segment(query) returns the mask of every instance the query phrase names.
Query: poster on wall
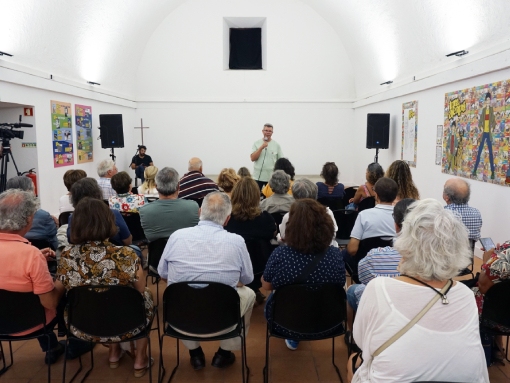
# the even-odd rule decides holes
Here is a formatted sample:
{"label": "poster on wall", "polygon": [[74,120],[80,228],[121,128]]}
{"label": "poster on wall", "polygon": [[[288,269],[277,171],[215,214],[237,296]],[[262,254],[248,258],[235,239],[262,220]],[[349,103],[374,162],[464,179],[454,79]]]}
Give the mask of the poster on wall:
{"label": "poster on wall", "polygon": [[51,103],[51,117],[53,137],[53,149],[54,167],[60,167],[74,164],[73,135],[72,134],[72,113],[71,104],[52,100]]}
{"label": "poster on wall", "polygon": [[409,166],[416,167],[417,153],[417,143],[418,121],[418,101],[413,101],[411,102],[403,103],[402,108],[402,140],[401,159],[407,162]]}
{"label": "poster on wall", "polygon": [[90,106],[79,105],[75,104],[75,114],[77,145],[77,157],[78,155],[77,163],[93,162],[93,152],[92,129],[92,110]]}
{"label": "poster on wall", "polygon": [[449,174],[501,185],[505,185],[509,167],[508,163],[510,130],[510,120],[508,125],[510,110],[510,97],[509,80],[492,83],[456,91],[445,94],[442,172]]}

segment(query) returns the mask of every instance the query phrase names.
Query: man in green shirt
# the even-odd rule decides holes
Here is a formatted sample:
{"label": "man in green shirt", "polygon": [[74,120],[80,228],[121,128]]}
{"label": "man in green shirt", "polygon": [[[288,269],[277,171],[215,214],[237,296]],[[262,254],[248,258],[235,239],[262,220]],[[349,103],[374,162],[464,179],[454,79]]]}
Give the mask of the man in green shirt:
{"label": "man in green shirt", "polygon": [[254,162],[254,168],[253,177],[256,181],[261,189],[269,180],[273,171],[275,163],[278,159],[284,157],[280,145],[274,140],[272,140],[273,128],[272,124],[266,123],[262,131],[263,135],[263,138],[256,141],[252,147],[252,153],[250,157],[251,161]]}

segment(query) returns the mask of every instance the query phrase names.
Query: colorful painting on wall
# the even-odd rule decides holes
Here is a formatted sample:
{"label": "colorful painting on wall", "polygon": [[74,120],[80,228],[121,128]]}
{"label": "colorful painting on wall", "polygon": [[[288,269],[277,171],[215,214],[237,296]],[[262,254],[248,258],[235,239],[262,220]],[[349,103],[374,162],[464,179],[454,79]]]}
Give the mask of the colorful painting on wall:
{"label": "colorful painting on wall", "polygon": [[75,105],[75,112],[76,130],[78,163],[93,162],[93,152],[92,129],[92,110],[90,106],[79,105]]}
{"label": "colorful painting on wall", "polygon": [[448,93],[445,94],[444,114],[442,172],[449,174],[486,182],[502,185],[507,184],[509,169],[508,159],[510,144],[510,80],[506,80]]}
{"label": "colorful painting on wall", "polygon": [[52,100],[51,102],[51,114],[53,149],[54,167],[60,167],[74,164],[73,135],[72,132],[72,113],[71,104]]}

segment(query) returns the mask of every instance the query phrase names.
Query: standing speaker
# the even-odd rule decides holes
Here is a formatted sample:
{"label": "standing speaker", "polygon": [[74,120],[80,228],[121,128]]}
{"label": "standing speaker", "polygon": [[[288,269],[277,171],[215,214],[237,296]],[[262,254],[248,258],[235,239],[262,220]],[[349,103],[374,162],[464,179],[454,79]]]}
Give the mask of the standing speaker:
{"label": "standing speaker", "polygon": [[103,149],[108,148],[123,148],[124,145],[122,114],[101,114],[99,116],[101,136],[101,145]]}
{"label": "standing speaker", "polygon": [[390,113],[384,113],[382,114],[367,114],[367,137],[366,148],[369,149],[377,148],[382,149],[388,149],[389,145],[389,137]]}

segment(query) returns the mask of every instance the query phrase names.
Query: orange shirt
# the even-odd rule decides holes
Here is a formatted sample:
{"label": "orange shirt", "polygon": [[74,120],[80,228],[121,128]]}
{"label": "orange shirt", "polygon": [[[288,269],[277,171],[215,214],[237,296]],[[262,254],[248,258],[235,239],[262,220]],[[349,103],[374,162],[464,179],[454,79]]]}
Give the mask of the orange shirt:
{"label": "orange shirt", "polygon": [[[54,283],[48,269],[47,262],[40,250],[35,247],[31,246],[28,240],[16,234],[12,234],[0,233],[0,289],[16,292],[32,292],[37,295],[47,293],[54,289]],[[46,315],[46,323],[49,323],[56,315],[56,310],[45,309]],[[16,335],[21,335],[28,334],[41,328],[42,325]]]}

